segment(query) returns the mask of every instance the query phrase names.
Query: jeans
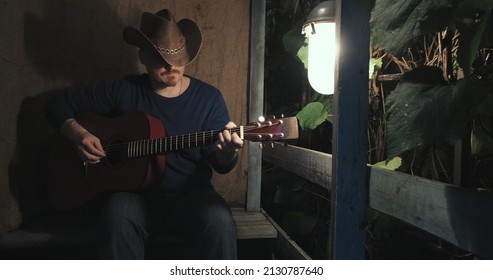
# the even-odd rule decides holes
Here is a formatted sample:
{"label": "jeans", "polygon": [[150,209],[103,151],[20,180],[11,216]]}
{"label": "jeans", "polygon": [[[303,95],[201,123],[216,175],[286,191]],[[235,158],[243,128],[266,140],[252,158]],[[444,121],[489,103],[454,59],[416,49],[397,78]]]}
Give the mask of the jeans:
{"label": "jeans", "polygon": [[150,236],[154,236],[165,231],[182,236],[193,242],[195,250],[195,259],[237,259],[236,236],[236,226],[229,207],[221,196],[211,187],[203,187],[184,194],[165,194],[118,192],[111,195],[102,208],[99,230],[100,238],[98,257],[102,259],[145,259],[145,242]]}

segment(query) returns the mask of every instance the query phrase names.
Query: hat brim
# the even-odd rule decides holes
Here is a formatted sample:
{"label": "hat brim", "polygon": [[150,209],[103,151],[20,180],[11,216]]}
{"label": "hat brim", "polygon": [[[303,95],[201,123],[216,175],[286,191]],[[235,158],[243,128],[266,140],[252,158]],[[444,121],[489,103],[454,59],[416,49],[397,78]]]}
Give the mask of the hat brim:
{"label": "hat brim", "polygon": [[183,35],[185,37],[187,56],[176,59],[170,55],[167,55],[160,52],[150,39],[139,30],[130,26],[126,27],[123,31],[123,35],[124,41],[139,48],[149,52],[154,55],[163,59],[167,63],[173,66],[185,66],[191,63],[196,58],[201,47],[202,39],[202,35],[196,23],[188,19],[182,19],[177,24]]}

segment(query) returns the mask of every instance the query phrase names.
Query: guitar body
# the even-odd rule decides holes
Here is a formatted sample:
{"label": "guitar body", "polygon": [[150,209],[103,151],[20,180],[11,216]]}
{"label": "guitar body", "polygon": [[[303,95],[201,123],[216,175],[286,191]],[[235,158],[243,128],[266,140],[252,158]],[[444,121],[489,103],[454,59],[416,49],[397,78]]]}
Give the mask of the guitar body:
{"label": "guitar body", "polygon": [[[87,112],[81,112],[76,115],[77,121],[90,132],[99,138],[107,155],[99,164],[84,164],[77,154],[74,144],[68,138],[60,137],[54,142],[51,150],[47,178],[48,195],[54,207],[60,210],[70,210],[80,206],[101,192],[110,191],[141,191],[161,181],[164,175],[165,165],[165,154],[174,151],[213,144],[224,129],[198,132],[182,135],[166,136],[165,129],[159,119],[147,115],[141,112],[130,112],[114,118],[108,118]],[[293,139],[298,139],[298,126],[296,117],[291,117],[257,122],[231,129],[230,132],[238,134],[241,139],[252,141],[269,141]]]}
{"label": "guitar body", "polygon": [[84,164],[76,152],[73,142],[63,136],[54,141],[51,151],[51,157],[49,161],[48,176],[48,195],[54,207],[60,210],[69,210],[80,206],[101,192],[110,190],[115,191],[138,191],[146,188],[160,181],[164,175],[165,163],[165,154],[127,159],[126,150],[110,152],[106,149],[111,145],[117,146],[121,143],[143,139],[161,138],[165,136],[165,130],[160,120],[140,112],[132,112],[113,118],[105,118],[92,113],[82,112],[76,115],[77,121],[90,132],[99,138],[107,155],[99,164]]}

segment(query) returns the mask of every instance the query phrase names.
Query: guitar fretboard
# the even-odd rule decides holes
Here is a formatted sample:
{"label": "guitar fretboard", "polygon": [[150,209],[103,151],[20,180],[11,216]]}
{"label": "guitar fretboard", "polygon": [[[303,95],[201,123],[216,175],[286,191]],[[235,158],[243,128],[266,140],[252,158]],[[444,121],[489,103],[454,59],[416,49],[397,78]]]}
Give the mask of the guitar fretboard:
{"label": "guitar fretboard", "polygon": [[[121,150],[125,148],[126,158],[134,158],[162,154],[173,151],[204,146],[212,144],[218,139],[218,134],[223,130],[212,130],[210,131],[205,131],[182,135],[164,137],[162,138],[139,140],[116,144],[111,145],[107,148],[108,152],[124,152]],[[240,128],[230,129],[231,133],[240,131]]]}

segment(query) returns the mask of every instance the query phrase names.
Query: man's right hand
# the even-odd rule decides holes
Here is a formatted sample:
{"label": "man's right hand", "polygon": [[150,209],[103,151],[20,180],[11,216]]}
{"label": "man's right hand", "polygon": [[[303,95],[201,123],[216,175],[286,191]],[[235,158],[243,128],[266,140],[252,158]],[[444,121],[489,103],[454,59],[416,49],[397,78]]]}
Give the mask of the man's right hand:
{"label": "man's right hand", "polygon": [[61,127],[61,133],[73,141],[75,145],[76,150],[80,158],[85,162],[93,164],[99,163],[102,158],[105,157],[105,152],[102,146],[99,138],[92,134],[79,124],[75,119],[71,118],[66,120]]}

